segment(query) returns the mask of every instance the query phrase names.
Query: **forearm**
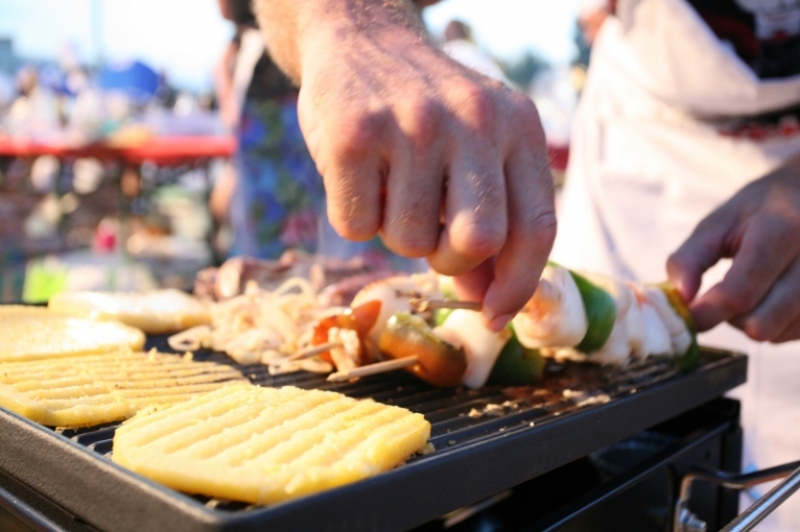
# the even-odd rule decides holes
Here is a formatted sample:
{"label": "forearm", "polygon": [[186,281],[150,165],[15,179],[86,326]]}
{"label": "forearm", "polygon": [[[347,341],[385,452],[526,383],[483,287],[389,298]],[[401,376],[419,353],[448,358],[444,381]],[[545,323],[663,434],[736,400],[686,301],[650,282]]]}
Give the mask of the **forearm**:
{"label": "forearm", "polygon": [[[388,29],[398,29],[421,38],[425,38],[425,30],[414,3],[410,0],[255,0],[254,6],[258,21],[273,60],[299,85],[302,81],[305,58],[318,52],[313,46],[323,34],[336,33],[346,35],[351,32],[379,33]],[[328,53],[340,53],[337,49]]]}

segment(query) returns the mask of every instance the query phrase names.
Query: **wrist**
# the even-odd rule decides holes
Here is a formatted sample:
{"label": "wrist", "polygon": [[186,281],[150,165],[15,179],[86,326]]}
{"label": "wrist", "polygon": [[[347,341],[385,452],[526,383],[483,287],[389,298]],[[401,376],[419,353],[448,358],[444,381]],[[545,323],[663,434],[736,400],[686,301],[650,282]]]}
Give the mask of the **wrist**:
{"label": "wrist", "polygon": [[332,54],[340,55],[360,46],[367,46],[371,43],[377,44],[387,50],[396,50],[409,45],[425,43],[427,36],[424,26],[416,8],[411,0],[315,0],[299,11],[296,30],[297,40],[297,50],[301,77],[311,67],[321,62],[325,63],[329,61]]}

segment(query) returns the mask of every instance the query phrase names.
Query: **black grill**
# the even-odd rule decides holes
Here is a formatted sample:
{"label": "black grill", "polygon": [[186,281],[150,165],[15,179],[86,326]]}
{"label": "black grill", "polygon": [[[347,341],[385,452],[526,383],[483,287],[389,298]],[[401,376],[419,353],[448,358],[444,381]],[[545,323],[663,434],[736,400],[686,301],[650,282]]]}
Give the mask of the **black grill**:
{"label": "black grill", "polygon": [[[404,530],[545,473],[709,401],[746,381],[746,356],[704,348],[699,368],[688,374],[677,373],[669,360],[651,359],[619,371],[586,364],[549,364],[544,383],[535,387],[509,387],[488,386],[478,390],[432,388],[402,371],[366,378],[350,383],[328,383],[323,376],[301,372],[271,377],[263,366],[237,366],[252,382],[265,386],[290,385],[336,391],[357,398],[369,397],[421,413],[432,423],[433,453],[414,457],[400,468],[365,481],[271,507],[263,507],[187,496],[122,469],[109,460],[116,424],[77,430],[49,430],[0,409],[0,468],[90,524],[104,530],[236,531],[265,530]],[[230,359],[218,353],[199,352],[194,357],[230,364]],[[148,345],[167,351],[164,338],[153,338]]]}

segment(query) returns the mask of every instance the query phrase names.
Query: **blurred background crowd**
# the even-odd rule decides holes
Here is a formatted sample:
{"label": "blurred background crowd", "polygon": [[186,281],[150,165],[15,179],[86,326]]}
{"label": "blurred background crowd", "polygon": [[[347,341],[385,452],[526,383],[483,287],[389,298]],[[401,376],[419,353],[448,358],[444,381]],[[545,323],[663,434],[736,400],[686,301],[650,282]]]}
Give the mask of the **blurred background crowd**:
{"label": "blurred background crowd", "polygon": [[[300,135],[296,111],[297,90],[272,63],[245,0],[191,0],[123,2],[119,0],[0,0],[0,301],[44,301],[54,292],[71,289],[131,289],[158,286],[190,287],[197,270],[238,254],[275,259],[289,248],[348,258],[357,255],[401,269],[414,269],[420,265],[392,256],[378,241],[356,244],[340,240],[326,222],[322,185]],[[578,1],[512,0],[491,4],[477,0],[447,0],[426,9],[423,15],[432,36],[450,56],[529,94],[537,103],[547,134],[556,171],[566,164],[571,118],[586,73],[593,21],[578,25]]]}

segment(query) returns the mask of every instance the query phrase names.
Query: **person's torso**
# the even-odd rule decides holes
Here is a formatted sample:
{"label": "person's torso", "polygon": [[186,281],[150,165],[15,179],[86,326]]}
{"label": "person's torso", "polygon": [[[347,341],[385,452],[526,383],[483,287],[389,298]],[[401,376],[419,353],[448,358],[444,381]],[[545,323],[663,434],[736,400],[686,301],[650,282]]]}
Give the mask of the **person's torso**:
{"label": "person's torso", "polygon": [[[566,258],[576,266],[592,269],[597,264],[609,273],[649,281],[664,279],[666,257],[680,245],[699,221],[748,182],[767,173],[800,150],[800,121],[795,117],[800,103],[800,75],[761,79],[730,44],[714,32],[688,0],[620,0],[616,15],[605,23],[597,39],[573,134],[568,175],[556,249],[557,259]],[[735,0],[728,1],[728,7],[739,7]],[[594,233],[588,238],[589,226]]]}
{"label": "person's torso", "polygon": [[800,74],[800,0],[688,0],[688,2],[725,46],[731,47],[742,61],[749,66],[760,79],[770,79],[791,77]]}

